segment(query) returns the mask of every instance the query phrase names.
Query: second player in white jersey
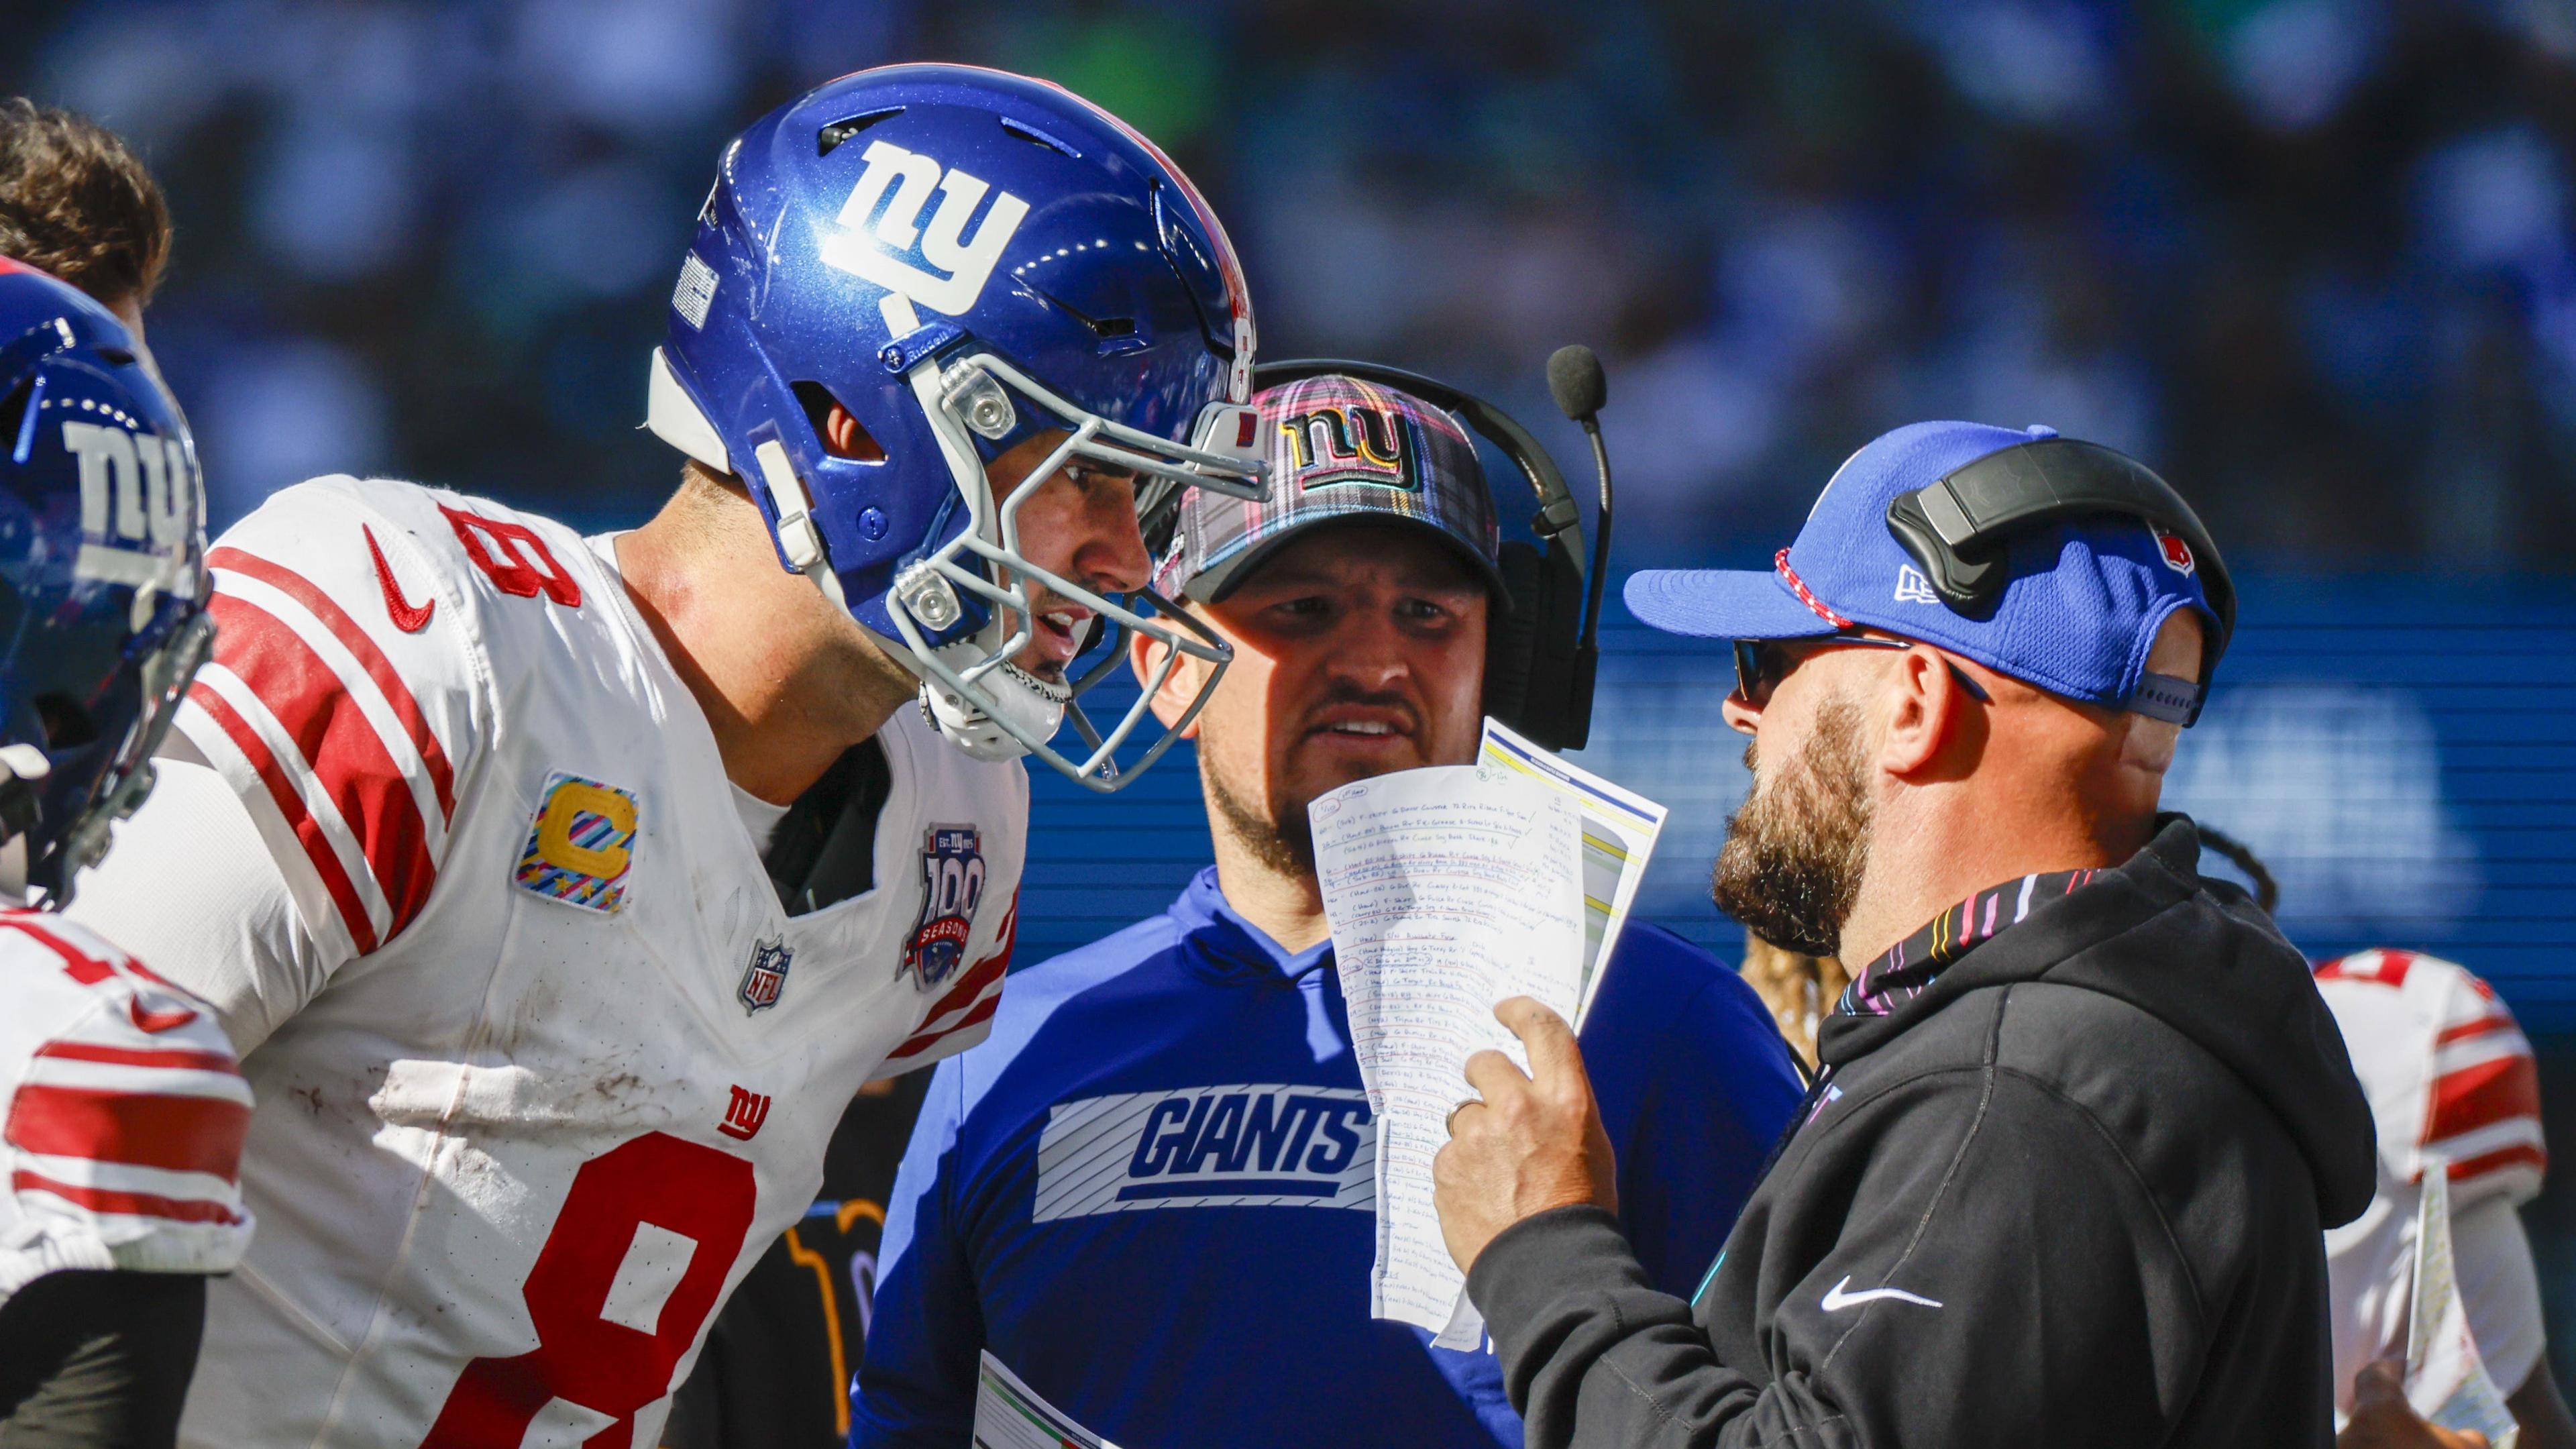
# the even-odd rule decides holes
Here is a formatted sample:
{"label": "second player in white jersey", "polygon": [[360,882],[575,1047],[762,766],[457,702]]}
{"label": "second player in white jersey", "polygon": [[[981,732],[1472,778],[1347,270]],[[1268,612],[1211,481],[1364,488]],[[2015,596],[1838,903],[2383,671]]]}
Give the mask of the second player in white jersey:
{"label": "second player in white jersey", "polygon": [[[0,588],[13,622],[0,636],[0,1443],[73,1449],[170,1444],[198,1353],[209,1277],[234,1269],[254,1231],[239,1185],[239,1158],[252,1113],[251,1094],[209,1009],[133,958],[55,911],[109,841],[109,824],[149,793],[151,762],[211,638],[201,591],[205,550],[193,442],[136,331],[67,283],[0,254],[0,389],[0,489],[10,520],[0,531]],[[130,216],[65,232],[111,257],[146,247],[157,221]],[[80,170],[40,151],[0,192],[56,185]],[[113,137],[91,128],[83,149],[133,160]]]}
{"label": "second player in white jersey", "polygon": [[2449,1177],[2455,1269],[2461,1300],[2481,1358],[2496,1383],[2510,1396],[2536,1380],[2547,1399],[2540,1293],[2531,1250],[2516,1209],[2538,1194],[2547,1163],[2536,1066],[2531,1046],[2505,1005],[2485,982],[2454,962],[2408,951],[2371,948],[2318,965],[2316,985],[2340,1026],[2356,1074],[2370,1101],[2379,1139],[2379,1187],[2367,1211],[2326,1235],[2338,1414],[2351,1412],[2357,1372],[2376,1358],[2405,1352],[2414,1290],[2415,1226],[2425,1172],[2439,1169]]}
{"label": "second player in white jersey", "polygon": [[224,1039],[197,1003],[94,934],[38,910],[0,908],[0,1076],[0,1308],[31,1282],[61,1271],[118,1269],[165,1274],[221,1274],[236,1267],[252,1234],[236,1179],[252,1099]]}
{"label": "second player in white jersey", "polygon": [[[218,646],[178,721],[196,764],[164,756],[160,791],[78,901],[216,1004],[263,1105],[252,1126],[244,1185],[263,1229],[241,1271],[217,1288],[187,1424],[189,1443],[521,1443],[541,1417],[569,1444],[628,1422],[646,1431],[716,1304],[760,1250],[813,1201],[828,1133],[865,1079],[931,1061],[980,1037],[1007,969],[1027,788],[1020,764],[973,761],[905,708],[878,733],[892,783],[876,836],[873,891],[807,915],[788,916],[770,877],[704,718],[619,583],[611,540],[413,484],[336,478],[290,488],[229,532],[214,552]],[[209,932],[202,858],[219,855],[227,931]]]}

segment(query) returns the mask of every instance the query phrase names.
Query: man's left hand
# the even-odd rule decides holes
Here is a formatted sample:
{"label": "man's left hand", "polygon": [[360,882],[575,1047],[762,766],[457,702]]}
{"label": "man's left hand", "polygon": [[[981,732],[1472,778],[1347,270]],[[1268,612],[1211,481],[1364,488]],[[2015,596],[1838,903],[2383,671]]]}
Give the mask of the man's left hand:
{"label": "man's left hand", "polygon": [[1465,1079],[1482,1096],[1451,1113],[1451,1140],[1434,1158],[1435,1206],[1450,1255],[1465,1271],[1501,1231],[1524,1218],[1558,1207],[1591,1204],[1616,1211],[1614,1154],[1586,1076],[1575,1034],[1560,1016],[1529,997],[1516,997],[1499,1004],[1495,1015],[1524,1042],[1533,1073],[1526,1077],[1504,1053],[1482,1050],[1466,1062]]}
{"label": "man's left hand", "polygon": [[2337,1449],[2488,1449],[2488,1438],[2474,1431],[2450,1431],[2428,1423],[2415,1412],[2405,1395],[2403,1356],[2383,1358],[2364,1366],[2356,1375],[2354,1405],[2348,1423],[2336,1440]]}

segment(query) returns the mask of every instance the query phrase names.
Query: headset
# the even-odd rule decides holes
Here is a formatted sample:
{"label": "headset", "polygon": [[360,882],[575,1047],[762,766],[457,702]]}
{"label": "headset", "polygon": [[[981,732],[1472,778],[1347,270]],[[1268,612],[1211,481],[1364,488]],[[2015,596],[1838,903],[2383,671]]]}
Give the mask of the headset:
{"label": "headset", "polygon": [[[2192,508],[2165,480],[2141,463],[2113,449],[2074,439],[2051,437],[2014,445],[1975,460],[1926,486],[1897,496],[1886,510],[1889,530],[1921,568],[1933,591],[1955,611],[1969,618],[1990,619],[2009,581],[2005,558],[2010,537],[2078,516],[2109,513],[2138,517],[2187,548],[2218,628],[2203,655],[2200,683],[2204,693],[2233,634],[2238,598],[2220,551]],[[2190,715],[2197,715],[2198,699],[2181,702]]]}
{"label": "headset", "polygon": [[1345,375],[1410,394],[1443,409],[1510,459],[1529,483],[1539,507],[1529,524],[1538,541],[1504,540],[1496,560],[1508,597],[1489,621],[1484,692],[1484,712],[1551,751],[1581,749],[1588,739],[1598,660],[1598,636],[1612,516],[1612,481],[1597,414],[1607,397],[1601,362],[1588,346],[1559,348],[1546,365],[1552,397],[1569,418],[1585,428],[1599,478],[1599,520],[1587,569],[1577,504],[1555,462],[1536,438],[1500,408],[1448,384],[1394,366],[1335,359],[1297,359],[1258,364],[1252,378],[1257,390],[1326,375]]}

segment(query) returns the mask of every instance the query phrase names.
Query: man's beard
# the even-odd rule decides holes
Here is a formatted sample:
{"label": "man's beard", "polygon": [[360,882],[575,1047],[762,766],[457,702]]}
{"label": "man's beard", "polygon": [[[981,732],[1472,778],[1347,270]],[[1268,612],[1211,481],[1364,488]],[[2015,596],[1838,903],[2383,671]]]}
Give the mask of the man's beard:
{"label": "man's beard", "polygon": [[[1204,747],[1199,755],[1203,785],[1219,816],[1262,866],[1282,875],[1312,878],[1316,868],[1308,800],[1296,801],[1274,813],[1267,801],[1245,797],[1216,772]],[[1326,699],[1311,707],[1296,725],[1301,730],[1310,725],[1317,713],[1338,705],[1363,705],[1401,713],[1404,731],[1417,741],[1427,738],[1428,726],[1422,711],[1414,701],[1398,693],[1371,693],[1343,683],[1333,688]]]}
{"label": "man's beard", "polygon": [[[1727,836],[1712,874],[1711,891],[1716,904],[1760,938],[1786,950],[1816,956],[1835,956],[1866,866],[1873,810],[1860,743],[1862,717],[1857,707],[1840,699],[1823,703],[1805,749],[1766,785],[1758,785],[1729,820]],[[1754,746],[1747,744],[1746,767],[1755,765]]]}
{"label": "man's beard", "polygon": [[1242,798],[1207,762],[1206,754],[1201,754],[1201,771],[1208,795],[1231,832],[1265,868],[1281,875],[1311,877],[1316,870],[1310,819],[1302,808],[1290,812],[1288,821],[1277,820],[1265,806]]}

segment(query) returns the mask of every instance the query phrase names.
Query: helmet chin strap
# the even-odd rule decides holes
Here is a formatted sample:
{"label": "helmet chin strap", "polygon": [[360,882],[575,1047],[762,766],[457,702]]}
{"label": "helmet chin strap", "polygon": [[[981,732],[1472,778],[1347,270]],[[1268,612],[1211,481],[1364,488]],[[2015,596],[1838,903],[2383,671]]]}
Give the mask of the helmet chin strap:
{"label": "helmet chin strap", "polygon": [[[979,705],[934,679],[923,681],[920,696],[923,709],[945,738],[979,761],[998,761],[1022,758],[1030,749]],[[1072,692],[1063,686],[1051,685],[1005,661],[983,676],[982,683],[994,709],[1007,713],[1012,722],[1037,738],[1048,738],[1057,730]],[[937,651],[953,670],[963,671],[999,644],[1002,624],[998,611],[995,620],[969,639],[957,641]]]}

